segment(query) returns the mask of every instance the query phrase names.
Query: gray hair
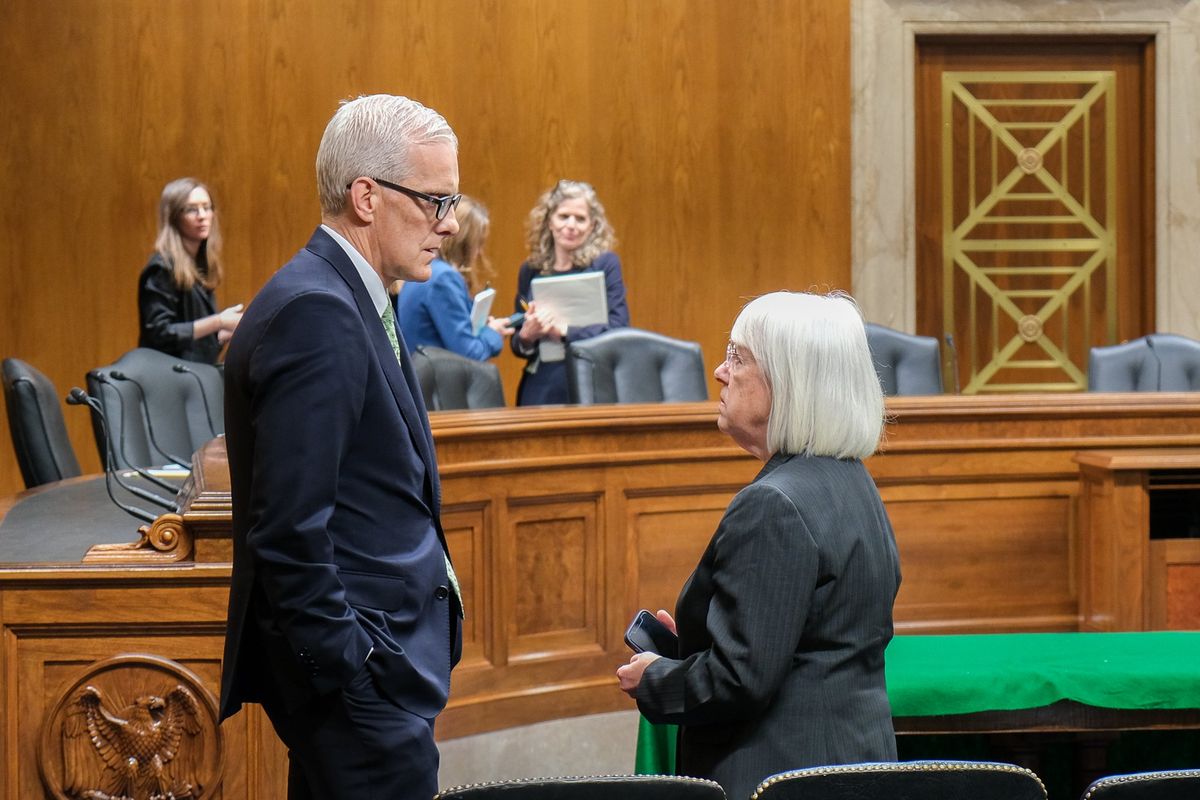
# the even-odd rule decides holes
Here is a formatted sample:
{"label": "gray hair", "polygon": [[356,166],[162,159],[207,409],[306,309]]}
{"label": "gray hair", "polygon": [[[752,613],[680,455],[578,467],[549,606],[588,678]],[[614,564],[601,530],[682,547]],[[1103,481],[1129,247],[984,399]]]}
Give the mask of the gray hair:
{"label": "gray hair", "polygon": [[758,297],[744,307],[731,329],[731,341],[748,349],[757,361],[773,394],[767,433],[768,452],[865,459],[877,450],[884,426],[884,401],[881,386],[873,365],[860,312],[853,298],[839,291],[826,295],[786,292],[776,292]]}
{"label": "gray hair", "polygon": [[380,178],[399,183],[410,175],[409,151],[412,146],[438,142],[448,143],[457,150],[458,141],[450,126],[440,114],[407,97],[377,94],[344,101],[328,123],[318,149],[316,167],[319,198],[323,214],[336,215],[345,208],[347,186],[358,177]]}

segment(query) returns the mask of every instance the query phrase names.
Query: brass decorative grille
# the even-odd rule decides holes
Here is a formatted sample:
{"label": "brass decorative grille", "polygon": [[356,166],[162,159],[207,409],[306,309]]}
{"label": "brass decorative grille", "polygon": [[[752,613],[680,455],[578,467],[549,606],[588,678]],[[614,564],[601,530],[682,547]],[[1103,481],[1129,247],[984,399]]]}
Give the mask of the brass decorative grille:
{"label": "brass decorative grille", "polygon": [[946,333],[957,337],[962,393],[1079,390],[1086,388],[1086,356],[1091,344],[1116,341],[1116,87],[1114,71],[1033,71],[979,72],[947,71],[942,74],[943,319]]}

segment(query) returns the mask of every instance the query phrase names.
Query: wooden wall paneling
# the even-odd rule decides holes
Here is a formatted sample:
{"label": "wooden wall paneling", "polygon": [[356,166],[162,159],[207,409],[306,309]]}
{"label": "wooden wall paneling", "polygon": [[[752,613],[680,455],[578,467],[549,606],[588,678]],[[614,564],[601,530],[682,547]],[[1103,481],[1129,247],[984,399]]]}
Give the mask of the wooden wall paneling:
{"label": "wooden wall paneling", "polygon": [[486,498],[475,502],[458,501],[451,506],[443,506],[442,522],[448,548],[453,555],[454,568],[458,579],[465,611],[463,622],[463,650],[461,660],[457,669],[461,671],[492,665],[495,651],[492,633],[493,615],[487,612],[494,607],[491,596],[495,572],[492,568],[491,558],[497,528],[493,506]]}
{"label": "wooden wall paneling", "polygon": [[[1150,179],[1154,171],[1153,100],[1154,47],[1145,37],[922,37],[918,42],[917,71],[917,324],[919,332],[940,336],[954,334],[963,391],[1035,391],[1040,383],[1050,392],[1085,388],[1088,349],[1148,333],[1154,326],[1153,211],[1155,200]],[[992,138],[986,122],[992,119],[1028,150],[1052,135],[1049,125],[1063,118],[1065,108],[1035,104],[1082,98],[1088,72],[1099,76],[1094,91],[1105,90],[1087,109],[1013,186],[1011,194],[990,205],[1010,175],[1020,175],[1015,154]],[[970,281],[962,261],[955,261],[952,286],[945,286],[943,207],[951,207],[952,225],[959,229],[965,254],[979,269]],[[942,98],[946,74],[977,73],[979,80],[961,85],[982,106],[970,117],[961,98],[950,104],[952,117],[943,121]],[[1084,283],[1073,287],[1094,252],[1105,252],[1111,238],[1115,280],[1106,277],[1107,257]],[[946,131],[954,137],[953,178],[947,185],[942,150]],[[1017,196],[1039,194],[1049,197],[1057,185],[1077,201],[1078,215],[1070,204]],[[1056,83],[1021,76],[1023,69],[1060,77]],[[1094,246],[1057,246],[1057,240],[1091,240]],[[986,250],[986,245],[1011,238],[1021,244]],[[1013,80],[990,82],[990,76],[1013,72]],[[1080,74],[1077,84],[1062,77],[1067,70]],[[1040,272],[1045,267],[1074,269],[1069,273]],[[1106,115],[1112,113],[1114,131],[1107,132]],[[962,229],[972,214],[981,219]],[[1111,179],[1111,207],[1105,192]],[[943,308],[952,294],[952,309]],[[1095,232],[1080,219],[1096,224]]]}
{"label": "wooden wall paneling", "polygon": [[1165,540],[1152,540],[1149,544],[1149,558],[1146,589],[1148,609],[1148,629],[1200,630],[1200,541],[1193,539],[1169,539]]}
{"label": "wooden wall paneling", "polygon": [[[39,771],[52,787],[62,787],[71,769],[66,752],[68,745],[63,739],[63,717],[70,714],[71,692],[93,667],[116,656],[172,652],[171,666],[177,665],[198,674],[210,696],[199,698],[199,741],[189,741],[184,737],[178,748],[181,757],[187,747],[200,751],[206,769],[197,776],[205,790],[211,790],[213,784],[202,779],[211,771],[220,781],[220,789],[209,796],[214,798],[247,796],[250,787],[243,782],[246,770],[225,771],[227,753],[245,751],[244,731],[235,726],[222,726],[216,734],[216,697],[210,691],[219,685],[220,655],[224,636],[201,635],[193,639],[184,631],[178,635],[138,636],[128,632],[98,630],[90,637],[56,635],[23,637],[17,656],[19,711],[21,719],[42,720],[42,729],[26,731],[19,741],[21,767],[38,765],[18,777],[22,796],[35,797],[50,794],[39,786]],[[102,709],[130,720],[131,715],[123,712],[141,696],[166,694],[177,683],[170,673],[157,674],[145,665],[129,664],[107,670],[116,680],[102,682],[94,677],[91,683],[104,693]],[[114,691],[113,683],[118,683],[125,678],[125,691]],[[171,724],[165,717],[159,725]],[[182,770],[177,779],[190,773]]]}
{"label": "wooden wall paneling", "polygon": [[1080,526],[1083,574],[1088,578],[1080,603],[1081,620],[1086,629],[1191,629],[1200,623],[1200,609],[1195,598],[1200,585],[1200,548],[1188,517],[1154,512],[1156,500],[1169,503],[1164,508],[1187,508],[1196,490],[1200,448],[1145,448],[1122,450],[1097,449],[1078,453],[1074,459],[1079,463],[1083,520]]}
{"label": "wooden wall paneling", "polygon": [[[48,374],[64,395],[91,368],[112,361],[136,342],[135,280],[152,247],[156,199],[167,180],[190,173],[210,183],[219,206],[228,268],[220,303],[245,302],[302,245],[319,220],[312,166],[322,129],[341,98],[380,91],[412,95],[443,112],[459,134],[462,188],[488,204],[492,218],[489,246],[501,311],[511,303],[524,250],[524,219],[539,193],[563,176],[594,183],[617,230],[635,325],[701,343],[709,366],[715,367],[734,316],[746,297],[781,288],[849,288],[849,3],[755,1],[734,7],[712,0],[478,2],[474,0],[256,3],[225,0],[183,7],[142,0],[109,4],[75,0],[60,4],[13,0],[0,6],[0,101],[8,121],[0,130],[0,166],[13,190],[0,199],[0,356],[18,355]],[[73,407],[64,413],[85,473],[100,470],[86,413]],[[11,447],[0,443],[0,494],[22,488]],[[511,403],[522,363],[506,351],[497,358]],[[0,418],[0,439],[7,440],[7,421]]]}
{"label": "wooden wall paneling", "polygon": [[[82,672],[96,663],[123,654],[163,657],[196,674],[211,697],[218,695],[229,568],[187,566],[143,569],[115,568],[82,570],[75,567],[7,571],[0,580],[0,668],[3,674],[4,725],[0,729],[0,750],[8,766],[0,780],[4,796],[40,797],[45,793],[39,776],[40,726]],[[278,769],[284,751],[258,708],[252,706],[221,727],[226,759],[221,790],[212,797],[264,798],[282,796],[285,772]],[[163,679],[145,681],[145,666],[132,665],[126,672],[142,678],[123,696],[107,695],[106,703],[133,702],[133,690],[145,684],[144,694],[161,691]],[[215,742],[206,739],[204,746],[212,748]],[[50,776],[62,778],[51,766]]]}
{"label": "wooden wall paneling", "polygon": [[628,549],[631,564],[623,621],[626,626],[638,609],[645,608],[654,611],[665,609],[674,614],[676,600],[683,586],[700,559],[737,487],[715,492],[713,488],[703,487],[694,492],[681,491],[648,494],[630,498],[627,528],[629,536]]}
{"label": "wooden wall paneling", "polygon": [[1144,474],[1100,469],[1088,464],[1080,464],[1081,504],[1086,504],[1081,531],[1080,551],[1081,555],[1080,629],[1087,631],[1140,630],[1146,626],[1145,579],[1149,550],[1148,532],[1149,503]]}
{"label": "wooden wall paneling", "polygon": [[601,612],[603,608],[598,596],[603,583],[600,574],[604,536],[603,496],[601,492],[580,494],[577,490],[559,495],[511,498],[509,502],[512,537],[509,564],[513,578],[506,618],[509,647],[509,665],[558,657],[563,654],[593,652],[603,647]]}
{"label": "wooden wall paneling", "polygon": [[1072,508],[1076,486],[1075,481],[1005,482],[986,483],[982,480],[967,486],[953,486],[943,492],[882,490],[900,551],[903,579],[895,605],[896,630],[908,633],[947,633],[973,631],[1076,630],[1078,605],[1074,558],[1076,554]]}
{"label": "wooden wall paneling", "polygon": [[[453,676],[449,709],[438,719],[439,738],[454,737],[565,716],[633,707],[616,686],[614,668],[629,657],[619,635],[636,607],[670,607],[734,492],[754,477],[761,465],[715,429],[716,403],[521,409],[433,414],[433,431],[442,468],[446,531],[467,595],[466,656]],[[887,447],[866,464],[879,485],[896,529],[905,577],[896,611],[898,629],[913,631],[1071,630],[1144,628],[1143,617],[1121,610],[1141,601],[1145,578],[1122,548],[1143,552],[1122,527],[1146,524],[1123,498],[1110,509],[1090,501],[1076,460],[1103,449],[1131,462],[1138,448],[1162,448],[1172,459],[1200,452],[1200,404],[1194,394],[1115,395],[891,398]],[[21,763],[20,734],[45,704],[44,691],[20,672],[43,654],[86,661],[116,654],[108,648],[143,647],[184,662],[212,681],[224,630],[228,564],[184,564],[171,567],[49,566],[0,568],[0,752],[8,765]],[[226,777],[250,785],[246,796],[276,797],[283,773],[282,753],[260,711],[252,707],[228,724],[230,740],[244,742],[246,770]],[[198,500],[212,514],[230,511],[218,475],[196,481],[212,491]],[[1186,593],[1192,568],[1187,555],[1171,554],[1167,585]],[[15,768],[0,776],[4,795],[23,796]],[[224,465],[207,450],[201,469]],[[1159,467],[1188,466],[1160,456]],[[1114,587],[1097,601],[1096,587]]]}

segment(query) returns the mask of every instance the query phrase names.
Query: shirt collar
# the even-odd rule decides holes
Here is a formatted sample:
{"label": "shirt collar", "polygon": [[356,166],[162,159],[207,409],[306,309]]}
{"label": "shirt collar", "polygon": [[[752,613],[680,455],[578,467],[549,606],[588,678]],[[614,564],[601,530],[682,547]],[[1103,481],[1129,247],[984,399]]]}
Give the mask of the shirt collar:
{"label": "shirt collar", "polygon": [[354,265],[371,299],[377,313],[381,318],[389,302],[386,290],[379,276],[362,255],[353,245],[330,226],[323,224],[320,227],[333,238],[346,253]]}

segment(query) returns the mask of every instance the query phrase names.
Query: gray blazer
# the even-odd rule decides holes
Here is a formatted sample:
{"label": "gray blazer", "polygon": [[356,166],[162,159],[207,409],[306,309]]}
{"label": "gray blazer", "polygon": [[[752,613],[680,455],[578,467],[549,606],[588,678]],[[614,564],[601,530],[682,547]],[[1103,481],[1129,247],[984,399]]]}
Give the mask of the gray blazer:
{"label": "gray blazer", "polygon": [[892,607],[900,582],[899,560],[891,526],[873,481],[861,461],[776,454],[753,481],[735,496],[678,600],[675,617],[680,638],[680,660],[659,658],[646,669],[637,692],[638,707],[650,722],[680,724],[677,772],[719,781],[730,798],[749,797],[760,780],[781,771],[812,766],[896,759],[896,745],[884,676],[884,651],[893,634]]}

